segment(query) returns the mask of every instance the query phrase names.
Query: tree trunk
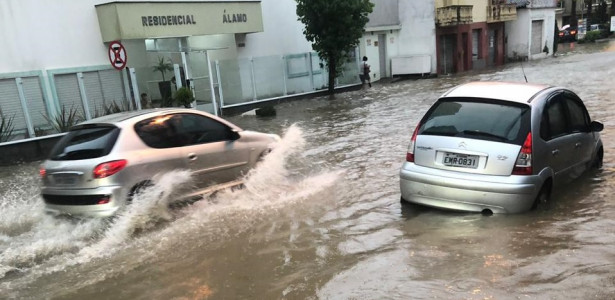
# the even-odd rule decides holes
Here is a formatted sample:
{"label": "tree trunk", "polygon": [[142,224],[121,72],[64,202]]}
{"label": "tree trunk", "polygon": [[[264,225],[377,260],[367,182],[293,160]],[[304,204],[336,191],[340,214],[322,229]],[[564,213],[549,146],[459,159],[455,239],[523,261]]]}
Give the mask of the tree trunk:
{"label": "tree trunk", "polygon": [[587,21],[586,28],[589,29],[590,25],[594,23],[594,19],[592,16],[593,12],[592,14],[593,7],[592,2],[594,1],[586,1],[587,9]]}
{"label": "tree trunk", "polygon": [[571,6],[572,4],[571,11],[571,18],[570,23],[569,21],[571,27],[576,29],[578,26],[578,22],[576,9],[577,7],[576,0],[572,0]]}
{"label": "tree trunk", "polygon": [[334,94],[335,82],[335,76],[336,72],[335,71],[335,67],[337,63],[335,59],[331,55],[330,58],[328,65],[329,76],[328,81],[328,92],[329,96]]}

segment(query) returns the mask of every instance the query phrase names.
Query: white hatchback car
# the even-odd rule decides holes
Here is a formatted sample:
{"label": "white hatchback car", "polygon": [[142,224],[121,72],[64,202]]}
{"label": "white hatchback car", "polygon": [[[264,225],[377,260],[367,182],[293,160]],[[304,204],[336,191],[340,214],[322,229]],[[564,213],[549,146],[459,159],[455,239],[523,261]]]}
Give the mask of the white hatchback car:
{"label": "white hatchback car", "polygon": [[401,200],[423,205],[452,210],[501,213],[514,213],[526,211],[548,201],[554,187],[569,182],[593,166],[600,167],[602,163],[603,146],[599,133],[603,128],[602,124],[591,119],[581,99],[573,92],[564,88],[522,83],[476,82],[458,86],[448,91],[435,102],[416,127],[412,136],[406,159],[400,171]]}
{"label": "white hatchback car", "polygon": [[151,109],[114,114],[93,119],[75,126],[55,145],[48,158],[41,166],[40,173],[42,180],[41,194],[48,212],[63,214],[93,216],[111,216],[128,201],[140,189],[150,184],[154,175],[177,169],[186,169],[192,171],[197,190],[211,189],[212,185],[218,185],[238,180],[252,168],[281,138],[277,135],[243,130],[227,121],[213,115],[192,109]]}

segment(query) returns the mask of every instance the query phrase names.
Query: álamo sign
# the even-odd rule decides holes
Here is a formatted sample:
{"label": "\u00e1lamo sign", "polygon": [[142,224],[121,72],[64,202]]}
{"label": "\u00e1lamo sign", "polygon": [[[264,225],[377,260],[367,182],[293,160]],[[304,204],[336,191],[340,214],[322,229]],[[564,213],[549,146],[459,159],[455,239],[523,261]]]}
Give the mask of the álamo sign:
{"label": "\u00e1lamo sign", "polygon": [[230,23],[245,22],[249,21],[247,19],[247,14],[243,13],[231,14],[227,14],[226,10],[224,10],[223,17],[223,23]]}

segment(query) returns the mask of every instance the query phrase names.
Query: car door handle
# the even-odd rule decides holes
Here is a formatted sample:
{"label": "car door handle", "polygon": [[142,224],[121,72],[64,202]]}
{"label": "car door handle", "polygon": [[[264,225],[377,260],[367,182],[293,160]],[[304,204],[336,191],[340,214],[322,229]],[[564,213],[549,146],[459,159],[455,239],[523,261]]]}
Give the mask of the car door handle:
{"label": "car door handle", "polygon": [[582,144],[581,142],[577,142],[576,144],[575,142],[575,148],[579,148],[583,145]]}
{"label": "car door handle", "polygon": [[552,155],[555,156],[559,154],[559,150],[557,149],[553,150],[552,151]]}
{"label": "car door handle", "polygon": [[189,153],[188,156],[189,160],[193,161],[197,159],[198,158],[196,154],[194,153]]}

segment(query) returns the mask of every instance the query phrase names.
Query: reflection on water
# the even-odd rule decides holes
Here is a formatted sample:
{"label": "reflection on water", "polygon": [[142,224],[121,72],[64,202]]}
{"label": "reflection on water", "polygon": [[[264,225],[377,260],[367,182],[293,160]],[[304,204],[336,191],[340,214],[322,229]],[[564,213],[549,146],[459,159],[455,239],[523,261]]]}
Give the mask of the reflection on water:
{"label": "reflection on water", "polygon": [[[613,114],[615,53],[611,42],[579,45],[559,44],[560,56],[512,64],[500,68],[432,79],[374,84],[373,88],[339,94],[334,101],[324,97],[278,105],[276,117],[264,119],[244,115],[228,118],[243,128],[285,134],[283,148],[249,176],[244,189],[218,193],[213,197],[170,213],[164,209],[153,224],[146,222],[134,227],[96,221],[68,222],[44,217],[36,192],[36,166],[21,166],[14,177],[0,176],[3,185],[9,185],[0,202],[0,298],[127,299],[135,298],[174,299],[515,299],[615,299],[615,200]],[[553,194],[554,206],[549,210],[513,215],[484,215],[442,211],[399,203],[398,173],[415,125],[436,98],[454,85],[476,80],[524,81],[524,75],[532,82],[570,87],[584,99],[592,117],[606,124],[602,133],[605,149],[604,169],[587,175]],[[105,241],[105,247],[92,247]],[[150,201],[165,201],[151,196]]]}

